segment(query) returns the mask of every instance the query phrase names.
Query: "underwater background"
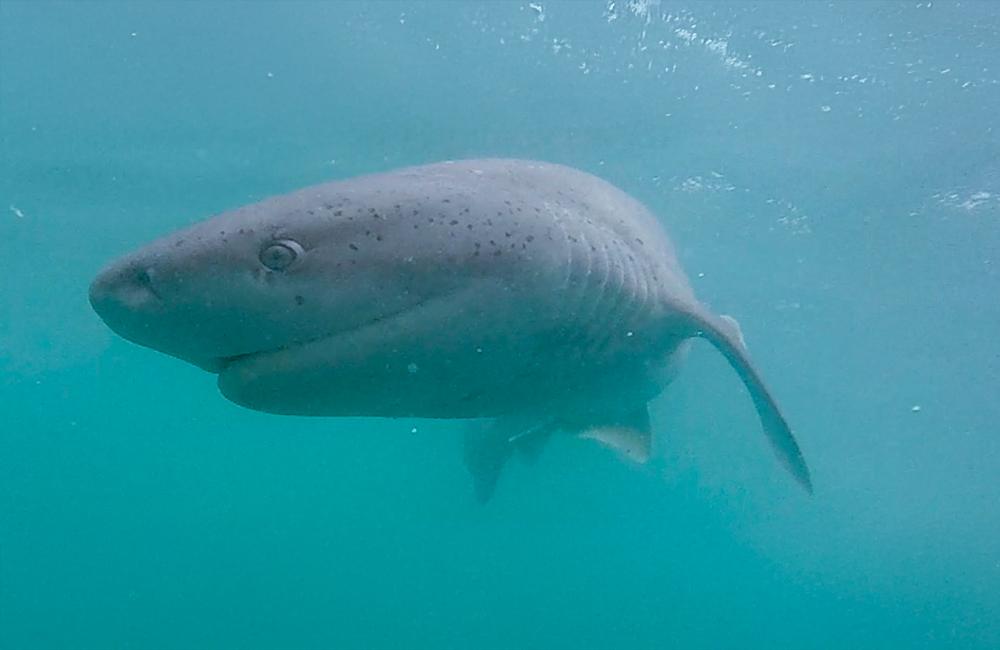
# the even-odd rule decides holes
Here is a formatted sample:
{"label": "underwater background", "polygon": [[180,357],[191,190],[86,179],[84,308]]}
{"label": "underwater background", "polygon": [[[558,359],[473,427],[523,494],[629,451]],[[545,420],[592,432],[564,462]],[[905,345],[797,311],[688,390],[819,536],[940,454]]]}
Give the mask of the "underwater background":
{"label": "underwater background", "polygon": [[[1000,634],[1000,6],[992,2],[252,2],[0,2],[0,648],[817,648],[998,648]],[[277,417],[243,410],[218,396],[213,375],[113,337],[87,305],[87,285],[103,263],[161,234],[228,208],[314,183],[445,158],[517,156],[563,163],[596,173],[641,199],[663,220],[698,293],[714,310],[738,316],[754,358],[786,412],[813,472],[815,496],[807,497],[773,459],[741,382],[709,344],[698,343],[678,379],[653,406],[656,464],[637,469],[594,443],[554,438],[534,466],[510,463],[490,504],[479,505],[462,463],[459,422]]]}

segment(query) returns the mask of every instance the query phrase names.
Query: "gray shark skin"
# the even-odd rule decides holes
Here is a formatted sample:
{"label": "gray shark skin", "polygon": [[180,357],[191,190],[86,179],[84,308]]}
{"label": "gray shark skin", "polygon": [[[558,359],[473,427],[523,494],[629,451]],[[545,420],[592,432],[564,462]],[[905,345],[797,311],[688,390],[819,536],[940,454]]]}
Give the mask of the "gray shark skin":
{"label": "gray shark skin", "polygon": [[692,338],[703,337],[720,350],[744,382],[776,455],[805,489],[812,491],[808,469],[783,415],[750,360],[734,320],[713,315],[697,301],[664,230],[645,206],[604,180],[568,167],[540,162],[493,159],[438,163],[318,185],[226,212],[158,240],[109,264],[91,283],[90,304],[111,329],[124,338],[216,373],[222,395],[249,409],[286,415],[451,418],[482,419],[470,425],[464,455],[481,501],[491,497],[503,464],[517,449],[531,457],[550,434],[559,430],[602,441],[638,463],[649,459],[650,436],[647,403],[669,383]]}

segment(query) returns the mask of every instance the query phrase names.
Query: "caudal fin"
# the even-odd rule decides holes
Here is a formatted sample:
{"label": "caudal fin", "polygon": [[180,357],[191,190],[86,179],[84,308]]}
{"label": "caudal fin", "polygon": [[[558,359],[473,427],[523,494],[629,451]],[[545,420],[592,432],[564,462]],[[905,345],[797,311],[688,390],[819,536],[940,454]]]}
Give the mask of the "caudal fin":
{"label": "caudal fin", "polygon": [[708,340],[723,354],[742,380],[752,398],[765,433],[777,457],[809,494],[813,493],[810,473],[802,453],[780,409],[748,355],[738,324],[730,317],[718,317],[700,308],[692,308],[687,310],[698,335]]}

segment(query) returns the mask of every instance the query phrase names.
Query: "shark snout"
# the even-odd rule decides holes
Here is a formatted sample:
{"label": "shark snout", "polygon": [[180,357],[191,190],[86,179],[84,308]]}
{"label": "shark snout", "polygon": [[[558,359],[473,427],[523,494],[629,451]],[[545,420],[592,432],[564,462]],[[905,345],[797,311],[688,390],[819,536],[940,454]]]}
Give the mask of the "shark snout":
{"label": "shark snout", "polygon": [[90,285],[89,298],[94,309],[113,329],[116,322],[130,313],[144,312],[161,305],[161,300],[155,288],[156,270],[154,266],[141,260],[127,260],[112,264],[99,273]]}

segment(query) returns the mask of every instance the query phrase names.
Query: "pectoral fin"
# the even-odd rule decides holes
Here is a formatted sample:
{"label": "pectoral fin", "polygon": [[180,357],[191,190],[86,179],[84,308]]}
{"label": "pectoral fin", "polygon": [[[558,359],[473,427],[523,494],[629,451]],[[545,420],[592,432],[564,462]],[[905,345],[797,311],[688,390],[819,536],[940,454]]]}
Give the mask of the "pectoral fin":
{"label": "pectoral fin", "polygon": [[574,434],[582,438],[595,440],[612,449],[631,461],[642,464],[648,462],[651,454],[651,431],[649,414],[645,404],[639,404],[628,410],[614,413],[599,413],[581,417],[577,414],[566,417],[553,417],[540,422],[514,417],[472,421],[464,432],[464,457],[466,466],[472,477],[477,498],[482,504],[490,500],[496,488],[502,469],[516,451],[529,463],[537,457],[545,443],[556,430]]}
{"label": "pectoral fin", "polygon": [[535,460],[553,431],[550,422],[532,423],[519,418],[498,418],[491,420],[478,420],[470,423],[464,433],[464,458],[466,466],[472,476],[477,498],[482,503],[489,501],[493,494],[503,468],[515,451],[519,452],[526,461],[531,462]]}

